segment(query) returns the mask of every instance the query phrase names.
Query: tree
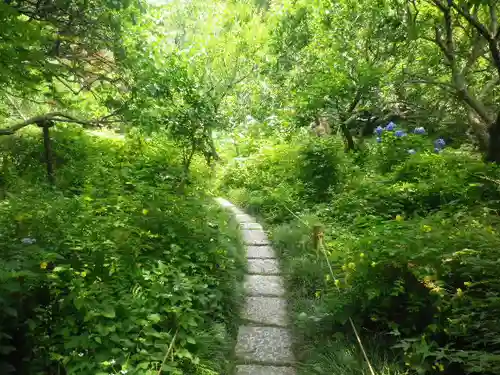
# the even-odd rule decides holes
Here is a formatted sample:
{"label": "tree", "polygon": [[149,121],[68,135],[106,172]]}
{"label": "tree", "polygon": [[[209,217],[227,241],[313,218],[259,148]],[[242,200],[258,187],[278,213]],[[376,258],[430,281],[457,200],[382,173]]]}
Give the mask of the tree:
{"label": "tree", "polygon": [[436,48],[441,54],[441,59],[431,59],[420,66],[427,64],[426,74],[421,74],[424,82],[440,86],[447,95],[453,95],[469,109],[469,122],[480,148],[484,152],[486,160],[496,163],[500,163],[500,127],[498,85],[500,77],[500,60],[498,16],[500,5],[495,0],[478,2],[450,0],[430,0],[404,3],[399,5],[406,8],[406,20],[409,32],[417,45],[418,53],[431,49],[431,53],[436,55]]}

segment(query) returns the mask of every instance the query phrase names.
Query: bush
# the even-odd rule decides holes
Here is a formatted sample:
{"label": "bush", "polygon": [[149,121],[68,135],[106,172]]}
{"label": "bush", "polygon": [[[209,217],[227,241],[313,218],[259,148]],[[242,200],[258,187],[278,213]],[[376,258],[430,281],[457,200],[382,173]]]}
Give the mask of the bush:
{"label": "bush", "polygon": [[[324,347],[336,347],[330,343],[346,325],[351,316],[364,333],[363,337],[370,336],[389,351],[393,348],[404,356],[404,363],[414,371],[423,374],[499,374],[498,313],[500,290],[495,276],[500,256],[499,218],[500,182],[498,167],[484,163],[468,150],[443,149],[441,140],[437,144],[440,148],[434,153],[432,142],[421,134],[405,134],[385,131],[380,143],[372,145],[367,155],[373,155],[363,163],[340,154],[327,141],[303,140],[298,143],[296,163],[293,168],[275,169],[276,156],[267,154],[248,169],[250,181],[242,180],[238,188],[239,196],[246,204],[257,208],[267,222],[273,225],[273,241],[281,255],[291,295],[294,328],[298,336],[300,359],[320,373],[312,363]],[[322,254],[317,254],[311,242],[312,225],[318,222],[324,224],[326,251],[334,272],[332,276]],[[260,179],[261,169],[271,173],[276,184]],[[285,201],[293,208],[293,214],[276,209]],[[239,174],[236,168],[229,171],[230,176]],[[416,153],[408,152],[409,147],[415,147]]]}
{"label": "bush", "polygon": [[308,139],[301,147],[299,151],[298,168],[297,178],[299,178],[304,186],[304,192],[306,197],[309,201],[318,203],[327,201],[331,195],[331,190],[337,186],[342,180],[342,168],[346,162],[340,152],[342,148],[337,139],[329,137],[330,138],[318,138]]}
{"label": "bush", "polygon": [[[136,139],[115,142],[87,137],[80,133],[81,143],[55,142],[56,151],[66,159],[65,164],[56,169],[56,182],[62,189],[54,189],[45,183],[35,164],[20,170],[17,162],[10,165],[7,171],[6,197],[0,201],[0,245],[3,261],[0,267],[0,366],[2,373],[32,374],[65,373],[97,374],[102,373],[155,374],[165,359],[164,370],[174,374],[218,373],[226,371],[236,324],[236,305],[240,299],[240,283],[244,263],[236,228],[204,192],[206,172],[199,166],[192,172],[190,184],[180,185],[184,177],[180,154],[165,140],[157,138],[139,145]],[[38,140],[27,137],[23,141],[36,150]],[[82,144],[89,148],[88,157],[79,158]],[[10,160],[22,160],[18,155],[10,155]],[[166,356],[171,341],[173,345],[170,356]]]}
{"label": "bush", "polygon": [[346,159],[340,152],[341,146],[338,140],[314,137],[295,141],[290,144],[267,144],[263,146],[260,152],[248,158],[234,160],[223,172],[220,184],[222,191],[255,214],[264,216],[270,223],[277,223],[289,220],[295,217],[295,213],[313,204],[327,201],[333,192],[341,182],[346,169]]}
{"label": "bush", "polygon": [[389,332],[401,342],[397,346],[404,349],[407,355],[407,361],[413,368],[425,373],[440,365],[454,372],[463,367],[467,373],[496,373],[500,357],[494,354],[499,348],[496,339],[500,332],[495,324],[500,290],[494,276],[498,265],[500,238],[493,228],[499,224],[498,218],[486,213],[478,217],[466,216],[462,213],[451,215],[436,214],[407,221],[394,220],[375,226],[360,239],[346,243],[331,244],[333,248],[342,247],[342,253],[335,254],[343,264],[337,270],[340,277],[343,297],[337,298],[336,288],[332,285],[328,292],[338,317],[345,317],[345,312],[361,321],[363,326],[372,330]]}

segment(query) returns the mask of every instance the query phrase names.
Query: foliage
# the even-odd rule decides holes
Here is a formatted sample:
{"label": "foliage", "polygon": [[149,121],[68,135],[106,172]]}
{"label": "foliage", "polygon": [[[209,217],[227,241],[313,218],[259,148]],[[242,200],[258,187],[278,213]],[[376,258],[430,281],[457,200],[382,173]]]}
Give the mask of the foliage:
{"label": "foliage", "polygon": [[[258,214],[264,214],[268,220],[273,221],[271,218],[281,221],[290,218],[292,213],[301,209],[311,202],[325,202],[342,178],[343,156],[338,150],[338,142],[333,139],[308,139],[304,141],[297,139],[291,145],[286,143],[265,145],[258,153],[246,158],[239,158],[232,161],[225,171],[221,183],[222,189],[232,189],[231,196],[235,201],[246,206],[252,211]],[[239,188],[248,190],[248,195],[238,196]]]}
{"label": "foliage", "polygon": [[[466,149],[440,148],[437,154],[433,146],[443,147],[442,140],[436,143],[419,128],[414,132],[399,130],[391,124],[384,131],[378,130],[381,140],[367,145],[368,162],[360,167],[345,157],[336,159],[338,171],[334,187],[326,197],[318,190],[315,196],[318,200],[310,200],[305,185],[314,178],[309,177],[299,185],[301,189],[283,191],[273,181],[290,181],[301,178],[300,165],[305,164],[301,152],[307,154],[314,142],[320,149],[326,142],[320,138],[301,139],[300,144],[309,145],[305,149],[288,143],[288,153],[300,151],[293,168],[278,163],[286,149],[285,145],[280,145],[277,152],[260,153],[248,159],[243,166],[253,172],[239,181],[238,187],[240,196],[274,226],[273,239],[282,256],[293,303],[293,318],[299,339],[300,359],[310,371],[317,371],[320,348],[333,342],[345,343],[344,331],[350,337],[347,319],[353,317],[370,349],[374,343],[366,337],[375,336],[377,344],[402,356],[407,367],[421,374],[443,373],[450,374],[498,374],[497,312],[498,287],[494,276],[498,258],[498,204],[500,196],[497,167],[482,163],[481,159]],[[322,254],[314,251],[311,238],[312,226],[320,222],[325,229],[325,250],[333,270],[331,274]],[[233,188],[233,179],[242,169],[230,167],[225,170],[224,186]],[[251,198],[265,191],[267,196],[276,196],[275,200],[256,200]],[[335,156],[341,147],[330,139],[329,153]],[[281,207],[285,201],[294,213],[284,215]],[[319,161],[315,158],[316,176],[323,170]],[[273,178],[262,178],[262,169]],[[414,153],[407,152],[410,147],[418,151]],[[323,178],[333,175],[329,171]]]}
{"label": "foliage", "polygon": [[[0,203],[2,263],[1,272],[1,347],[3,373],[35,374],[60,373],[104,373],[157,374],[161,366],[165,373],[201,373],[226,371],[232,340],[243,260],[236,239],[236,229],[227,224],[227,218],[202,191],[206,174],[200,164],[189,185],[182,186],[183,194],[179,194],[183,169],[181,154],[164,139],[156,137],[146,142],[139,137],[123,140],[109,140],[93,137],[67,129],[56,133],[54,146],[61,164],[57,171],[58,191],[51,188],[43,181],[43,170],[32,157],[40,149],[35,138],[28,134],[10,139],[11,155],[7,163],[4,159],[5,197]],[[15,153],[15,147],[24,152]]]}
{"label": "foliage", "polygon": [[[366,371],[358,361],[333,355],[335,367],[323,359],[340,345],[352,348],[349,335],[330,337],[351,316],[374,338],[370,345],[382,373],[403,373],[390,363],[403,354],[410,369],[425,373],[498,373],[497,288],[493,275],[497,260],[498,169],[480,159],[500,163],[500,118],[498,83],[500,76],[498,1],[386,0],[169,1],[158,8],[140,1],[7,0],[0,3],[0,137],[0,239],[2,251],[0,294],[0,353],[3,363],[19,373],[159,373],[198,373],[225,372],[231,331],[241,265],[235,233],[209,199],[215,162],[225,157],[219,189],[275,226],[275,240],[284,256],[294,294],[294,320],[307,372],[330,372]],[[310,225],[319,223],[325,227],[328,255],[339,278],[336,284],[318,253],[311,253]],[[105,125],[122,134],[109,139],[91,138],[83,128]],[[48,187],[41,161],[55,168],[55,182]],[[41,144],[40,130],[29,124],[45,128],[45,146]],[[385,355],[395,343],[396,357]]]}

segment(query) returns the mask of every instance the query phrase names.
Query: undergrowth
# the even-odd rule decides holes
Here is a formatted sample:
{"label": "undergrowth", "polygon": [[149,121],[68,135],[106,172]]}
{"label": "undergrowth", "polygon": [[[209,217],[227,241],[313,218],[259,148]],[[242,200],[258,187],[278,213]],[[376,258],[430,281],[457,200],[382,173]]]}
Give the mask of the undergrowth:
{"label": "undergrowth", "polygon": [[[382,130],[378,142],[369,143],[354,157],[344,153],[336,138],[301,137],[286,143],[263,141],[259,151],[250,155],[240,155],[237,161],[230,160],[222,173],[220,187],[229,198],[258,215],[270,226],[274,243],[281,255],[290,292],[291,310],[297,342],[296,352],[305,374],[358,373],[368,371],[347,323],[351,316],[361,334],[377,373],[462,374],[500,374],[499,315],[500,285],[497,281],[500,243],[498,214],[500,193],[497,168],[483,162],[467,149],[448,149],[443,140],[434,141],[421,134]],[[324,248],[335,275],[330,274],[323,252],[313,249],[312,228],[318,223],[324,228]]]}
{"label": "undergrowth", "polygon": [[2,141],[2,198],[0,202],[0,245],[2,261],[0,268],[0,374],[159,374],[160,366],[166,374],[226,374],[231,365],[231,353],[238,323],[237,314],[241,296],[240,282],[243,275],[244,261],[237,227],[204,191],[209,181],[208,169],[197,161],[187,179],[179,152],[165,139],[157,136],[146,142],[139,136],[121,140],[109,140],[86,136],[83,132],[65,129],[54,132],[54,150],[56,162],[56,187],[46,183],[41,144],[36,134],[24,133]]}

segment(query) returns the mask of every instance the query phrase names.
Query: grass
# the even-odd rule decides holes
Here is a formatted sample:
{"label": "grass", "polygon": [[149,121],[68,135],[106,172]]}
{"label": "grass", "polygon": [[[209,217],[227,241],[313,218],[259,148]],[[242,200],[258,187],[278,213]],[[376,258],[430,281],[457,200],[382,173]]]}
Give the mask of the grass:
{"label": "grass", "polygon": [[[328,339],[321,338],[321,339],[312,341],[297,349],[302,353],[303,359],[298,367],[298,375],[327,375],[370,375],[369,369],[364,360],[357,344],[346,338],[334,338]],[[396,364],[395,365],[389,356],[378,350],[376,344],[364,339],[368,354],[377,375],[402,375],[409,374]]]}

